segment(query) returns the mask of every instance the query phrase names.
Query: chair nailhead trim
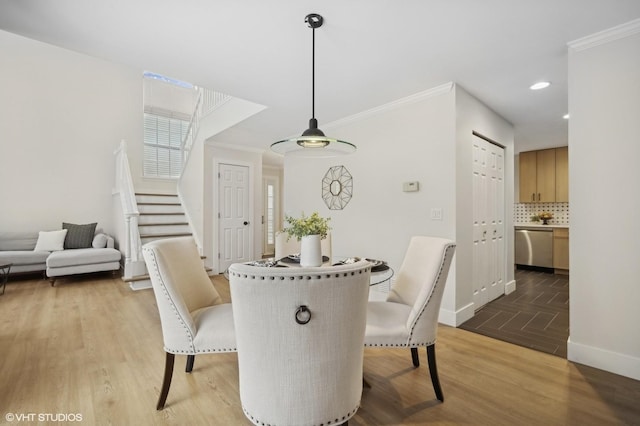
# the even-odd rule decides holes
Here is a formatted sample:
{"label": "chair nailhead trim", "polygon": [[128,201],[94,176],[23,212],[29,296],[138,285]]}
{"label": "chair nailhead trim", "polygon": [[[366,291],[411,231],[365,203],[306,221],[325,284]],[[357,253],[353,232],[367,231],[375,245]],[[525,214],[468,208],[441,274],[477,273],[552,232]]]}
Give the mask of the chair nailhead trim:
{"label": "chair nailhead trim", "polygon": [[[328,421],[313,425],[311,426],[324,426],[328,425],[332,423],[337,423],[340,421],[344,422],[350,418],[356,413],[359,408],[359,402],[355,408],[350,411],[345,415],[341,417],[337,418],[333,421]],[[245,415],[255,423],[257,423],[262,426],[278,426],[274,423],[267,423],[255,417],[243,406],[242,408]]]}
{"label": "chair nailhead trim", "polygon": [[287,275],[279,275],[281,276],[250,274],[246,274],[229,271],[229,275],[243,278],[265,280],[277,280],[284,281],[287,277],[291,280],[307,280],[316,279],[320,280],[324,278],[329,279],[333,277],[337,278],[344,277],[353,276],[357,274],[361,274],[370,271],[370,267],[366,267],[355,271],[346,272],[342,273],[329,273],[325,275],[295,275],[291,276]]}

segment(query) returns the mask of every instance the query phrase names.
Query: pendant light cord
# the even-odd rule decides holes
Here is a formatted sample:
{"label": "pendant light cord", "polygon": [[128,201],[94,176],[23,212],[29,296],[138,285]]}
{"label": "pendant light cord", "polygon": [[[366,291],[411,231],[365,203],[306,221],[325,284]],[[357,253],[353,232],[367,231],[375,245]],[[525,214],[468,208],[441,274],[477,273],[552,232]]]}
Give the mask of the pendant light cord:
{"label": "pendant light cord", "polygon": [[312,27],[312,118],[315,119],[315,29],[316,28]]}

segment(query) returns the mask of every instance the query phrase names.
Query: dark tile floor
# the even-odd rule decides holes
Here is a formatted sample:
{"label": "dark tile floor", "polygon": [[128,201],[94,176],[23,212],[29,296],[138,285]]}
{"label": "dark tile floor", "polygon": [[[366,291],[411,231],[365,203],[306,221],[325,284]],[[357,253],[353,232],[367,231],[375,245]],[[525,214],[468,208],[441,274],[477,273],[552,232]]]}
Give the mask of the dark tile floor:
{"label": "dark tile floor", "polygon": [[492,301],[476,312],[474,317],[462,324],[460,328],[494,338],[566,358],[567,354],[567,341],[569,334],[569,277],[565,275],[558,275],[546,272],[517,269],[515,274],[516,284],[516,291]]}

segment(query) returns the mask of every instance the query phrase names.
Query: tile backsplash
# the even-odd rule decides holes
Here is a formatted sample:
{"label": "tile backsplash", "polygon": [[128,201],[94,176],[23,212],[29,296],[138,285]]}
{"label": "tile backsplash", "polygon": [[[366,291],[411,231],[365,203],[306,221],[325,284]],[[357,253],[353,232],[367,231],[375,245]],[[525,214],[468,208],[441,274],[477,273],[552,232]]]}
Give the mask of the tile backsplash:
{"label": "tile backsplash", "polygon": [[553,213],[553,219],[549,222],[552,224],[569,224],[569,202],[551,202],[549,203],[516,203],[514,211],[514,223],[527,223],[531,222],[531,217],[543,211]]}

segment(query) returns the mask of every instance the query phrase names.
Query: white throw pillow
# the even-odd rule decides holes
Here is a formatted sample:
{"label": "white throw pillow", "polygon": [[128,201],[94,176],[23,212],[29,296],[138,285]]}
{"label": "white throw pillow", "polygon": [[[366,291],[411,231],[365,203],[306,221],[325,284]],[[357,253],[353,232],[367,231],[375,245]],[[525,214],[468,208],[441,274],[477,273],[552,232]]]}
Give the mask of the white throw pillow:
{"label": "white throw pillow", "polygon": [[34,251],[60,251],[64,249],[64,243],[67,232],[67,228],[62,230],[54,231],[40,231],[39,235]]}
{"label": "white throw pillow", "polygon": [[105,248],[107,245],[107,235],[106,235],[102,233],[97,233],[99,234],[96,234],[93,240],[92,245],[93,248]]}

